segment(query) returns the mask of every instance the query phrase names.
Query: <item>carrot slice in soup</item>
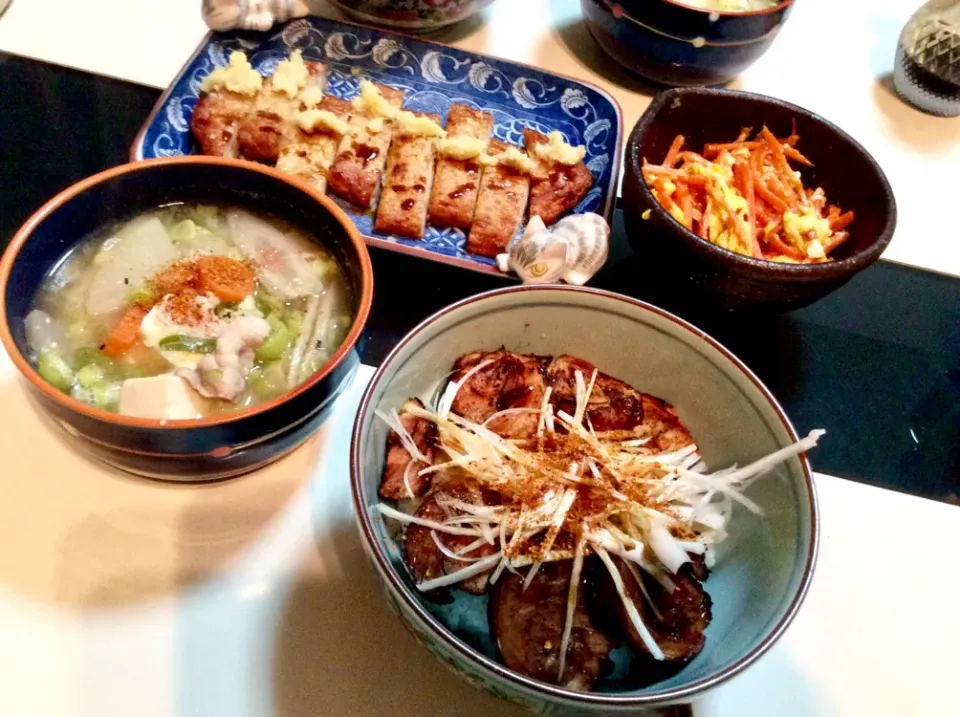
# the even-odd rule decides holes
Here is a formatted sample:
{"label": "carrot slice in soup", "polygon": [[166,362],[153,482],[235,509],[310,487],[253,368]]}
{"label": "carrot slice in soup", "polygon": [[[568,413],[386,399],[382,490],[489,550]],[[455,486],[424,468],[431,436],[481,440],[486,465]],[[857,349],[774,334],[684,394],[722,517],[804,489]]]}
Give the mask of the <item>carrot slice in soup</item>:
{"label": "carrot slice in soup", "polygon": [[113,358],[121,356],[129,350],[138,340],[140,326],[147,312],[141,305],[135,305],[127,311],[110,332],[103,349],[103,353]]}
{"label": "carrot slice in soup", "polygon": [[253,271],[247,264],[228,257],[215,255],[201,257],[196,262],[198,288],[202,291],[211,292],[224,302],[233,303],[241,301],[253,293],[255,286],[255,275]]}

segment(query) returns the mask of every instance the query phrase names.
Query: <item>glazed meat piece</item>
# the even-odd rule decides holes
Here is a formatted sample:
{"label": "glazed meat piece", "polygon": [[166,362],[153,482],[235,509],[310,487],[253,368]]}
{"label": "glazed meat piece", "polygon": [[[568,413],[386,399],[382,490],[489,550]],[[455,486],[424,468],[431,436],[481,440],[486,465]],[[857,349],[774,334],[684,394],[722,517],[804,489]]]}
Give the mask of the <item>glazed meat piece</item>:
{"label": "glazed meat piece", "polygon": [[680,421],[673,407],[660,399],[646,394],[641,394],[642,398],[644,415],[643,427],[644,431],[652,439],[646,446],[653,452],[669,452],[677,450],[691,444],[693,440],[688,430]]}
{"label": "glazed meat piece", "polygon": [[568,212],[574,209],[587,194],[594,183],[593,175],[582,161],[575,165],[567,165],[540,158],[533,150],[536,145],[549,143],[548,137],[538,132],[527,129],[522,132],[529,155],[540,165],[531,183],[529,215],[541,217],[545,224],[551,225]]}
{"label": "glazed meat piece", "polygon": [[558,680],[560,653],[573,561],[544,563],[527,589],[523,590],[524,574],[503,573],[492,589],[489,610],[490,625],[503,663],[509,668],[540,681],[560,685],[573,690],[588,691],[609,667],[609,654],[616,643],[595,625],[587,611],[582,580],[577,595],[577,601],[563,676]]}
{"label": "glazed meat piece", "polygon": [[[471,369],[483,362],[490,362],[471,376],[460,389],[452,406],[453,412],[477,423],[482,423],[495,413],[509,409],[523,408],[540,409],[546,387],[544,371],[546,360],[541,357],[517,354],[503,350],[494,352],[477,352],[461,357],[455,365],[456,372],[451,380],[458,381]],[[539,414],[519,412],[497,417],[486,426],[499,435],[510,438],[526,438],[535,435],[539,420]]]}
{"label": "glazed meat piece", "polygon": [[[238,143],[241,156],[249,160],[272,164],[277,162],[283,145],[293,139],[298,131],[294,121],[295,114],[302,106],[299,96],[290,97],[286,92],[275,89],[271,77],[265,83],[256,100],[253,110],[240,124],[238,134]],[[325,65],[315,62],[305,62],[309,76],[307,87],[317,87],[321,93],[326,89],[327,69]]]}
{"label": "glazed meat piece", "polygon": [[[379,493],[383,499],[402,500],[423,495],[430,486],[431,475],[421,476],[417,473],[427,465],[421,461],[415,460],[401,441],[400,437],[394,430],[390,430],[387,439],[386,458]],[[411,403],[423,408],[423,403],[415,399],[407,402],[399,412],[400,422],[404,429],[409,433],[420,452],[432,463],[434,456],[437,433],[436,424],[412,415],[406,410]]]}
{"label": "glazed meat piece", "polygon": [[[645,446],[652,454],[677,450],[693,442],[688,430],[681,423],[672,406],[653,396],[641,393],[626,383],[599,372],[588,406],[587,415],[596,432],[632,431],[642,437],[650,437],[650,442]],[[576,408],[575,376],[577,369],[583,373],[584,380],[587,385],[595,367],[587,361],[566,355],[553,360],[547,370],[547,382],[553,389],[551,401],[556,410],[563,410],[572,415]]]}
{"label": "glazed meat piece", "polygon": [[[653,679],[661,679],[665,673],[687,663],[700,653],[705,643],[704,631],[711,621],[711,599],[694,575],[699,569],[688,564],[683,566],[677,574],[669,576],[676,586],[670,593],[656,580],[639,568],[633,570],[620,558],[612,557],[624,583],[625,591],[636,607],[645,625],[664,654],[665,659],[660,661],[653,659],[632,623],[610,575],[602,564],[592,565],[590,579],[592,584],[591,599],[597,610],[615,618],[615,623],[639,658],[647,658],[641,662],[641,669],[648,672]],[[638,585],[635,575],[639,576],[656,609],[656,614]]]}
{"label": "glazed meat piece", "polygon": [[[388,153],[383,186],[376,216],[375,231],[416,239],[422,238],[425,229],[429,199],[433,183],[435,160],[435,143],[433,138],[406,134],[397,129]],[[440,115],[429,113],[414,113],[415,116],[427,118],[438,125],[441,121]]]}
{"label": "glazed meat piece", "polygon": [[[393,138],[393,125],[367,110],[355,110],[350,117],[350,132],[342,139],[335,159],[328,175],[328,185],[331,192],[362,208],[372,208],[380,190],[382,176],[386,163],[388,151]],[[402,106],[404,95],[403,91],[376,84],[378,92],[389,104],[398,109]]]}
{"label": "glazed meat piece", "polygon": [[[326,193],[327,177],[343,135],[331,129],[320,126],[310,131],[296,130],[293,135],[285,140],[281,148],[277,164],[277,169],[301,178],[322,192]],[[351,113],[351,105],[348,101],[328,96],[322,99],[316,109],[323,112],[329,112],[340,119],[348,120]]]}
{"label": "glazed meat piece", "polygon": [[204,155],[238,158],[237,136],[239,125],[252,110],[255,102],[255,96],[219,89],[201,95],[191,117],[191,130]]}
{"label": "glazed meat piece", "polygon": [[[433,537],[429,528],[411,523],[407,528],[403,546],[404,561],[418,583],[456,572],[470,566],[471,562],[458,560],[443,554]],[[466,481],[461,477],[452,478],[440,476],[437,481],[437,489],[428,494],[416,512],[416,516],[439,523],[462,512],[443,504],[444,499],[456,499],[481,506],[494,497],[482,492],[474,482]],[[457,587],[472,594],[483,594],[487,589],[492,569],[461,582]],[[444,534],[438,532],[437,537],[449,551],[457,553],[476,541],[476,537]],[[469,558],[481,558],[496,553],[496,547],[487,542],[463,555]],[[442,588],[426,594],[431,600],[443,601],[447,598],[448,590]]]}
{"label": "glazed meat piece", "polygon": [[[472,223],[477,199],[481,170],[476,158],[461,160],[443,156],[437,163],[434,186],[429,205],[429,217],[432,224],[468,229]],[[446,129],[449,138],[464,137],[488,142],[493,128],[493,115],[459,104],[452,104],[449,110]]]}
{"label": "glazed meat piece", "polygon": [[[644,417],[642,395],[626,383],[602,373],[598,373],[588,404],[587,416],[595,431],[600,432],[632,429],[642,424]],[[581,371],[585,385],[589,385],[590,379],[596,367],[584,360],[566,355],[554,359],[547,368],[548,383],[553,389],[551,401],[557,411],[563,410],[573,416],[576,409],[576,372]]]}
{"label": "glazed meat piece", "polygon": [[[467,241],[467,250],[472,253],[490,257],[494,257],[503,252],[521,225],[530,194],[530,179],[527,175],[519,173],[510,167],[497,164],[485,168],[482,172],[471,229]],[[489,153],[496,156],[507,150],[508,145],[494,138],[489,145]]]}

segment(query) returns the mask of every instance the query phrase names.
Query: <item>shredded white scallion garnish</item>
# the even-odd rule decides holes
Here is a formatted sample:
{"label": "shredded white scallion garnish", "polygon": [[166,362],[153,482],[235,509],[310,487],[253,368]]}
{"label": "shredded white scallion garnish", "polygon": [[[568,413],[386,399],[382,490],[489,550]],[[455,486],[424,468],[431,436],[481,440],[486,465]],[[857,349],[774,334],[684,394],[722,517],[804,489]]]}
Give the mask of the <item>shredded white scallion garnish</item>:
{"label": "shredded white scallion garnish", "polygon": [[412,523],[453,535],[480,536],[480,531],[473,529],[460,528],[430,520],[424,519],[392,508],[381,503],[376,506],[379,512],[386,516],[397,520],[403,523]]}
{"label": "shredded white scallion garnish", "polygon": [[654,659],[663,661],[665,655],[657,644],[640,616],[634,603],[626,594],[622,577],[606,551],[602,548],[595,548],[596,552],[609,572],[619,595],[630,618],[631,622]]}
{"label": "shredded white scallion garnish", "polygon": [[419,583],[416,587],[421,591],[426,592],[438,588],[458,583],[469,578],[482,573],[497,563],[500,559],[502,553],[498,552],[479,560],[475,563],[461,570],[436,578]]}
{"label": "shredded white scallion garnish", "polygon": [[[465,555],[470,550],[466,550],[461,554],[452,550],[441,541],[434,528],[430,532],[432,539],[442,553],[451,559],[468,563],[475,562],[481,558],[466,557]],[[485,539],[481,538],[479,544],[485,543]],[[478,541],[474,541],[471,545],[476,545]]]}
{"label": "shredded white scallion garnish", "polygon": [[566,660],[577,602],[580,577],[584,556],[585,541],[581,538],[576,545],[567,600],[565,619],[560,648],[560,656],[557,680],[561,684],[565,668]]}

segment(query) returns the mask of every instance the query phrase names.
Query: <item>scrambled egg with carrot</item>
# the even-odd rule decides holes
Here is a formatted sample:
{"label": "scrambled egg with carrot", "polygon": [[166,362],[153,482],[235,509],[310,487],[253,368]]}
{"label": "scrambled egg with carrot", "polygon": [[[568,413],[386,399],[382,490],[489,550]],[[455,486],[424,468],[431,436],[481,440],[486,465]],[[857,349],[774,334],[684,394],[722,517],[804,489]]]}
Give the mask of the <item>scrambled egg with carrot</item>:
{"label": "scrambled egg with carrot", "polygon": [[685,149],[685,137],[677,136],[662,164],[643,163],[644,178],[657,200],[675,220],[704,239],[731,251],[755,258],[784,263],[817,263],[831,260],[830,254],[850,238],[847,228],[854,220],[854,213],[829,204],[822,188],[811,189],[804,186],[801,173],[793,169],[790,162],[812,168],[812,163],[795,148],[800,139],[795,133],[784,139],[777,139],[766,126],[754,139],[750,140],[751,130],[745,128],[735,142],[706,145],[702,154]]}

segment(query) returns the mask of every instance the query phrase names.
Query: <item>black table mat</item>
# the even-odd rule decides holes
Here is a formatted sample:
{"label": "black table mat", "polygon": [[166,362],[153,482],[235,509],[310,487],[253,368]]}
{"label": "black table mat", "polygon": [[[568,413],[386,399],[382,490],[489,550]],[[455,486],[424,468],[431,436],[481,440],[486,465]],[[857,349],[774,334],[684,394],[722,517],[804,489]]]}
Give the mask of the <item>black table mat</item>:
{"label": "black table mat", "polygon": [[[717,315],[704,306],[680,303],[675,297],[659,295],[643,281],[644,272],[656,271],[629,251],[619,210],[615,221],[611,260],[591,285],[634,296],[671,310],[714,336],[747,363],[778,397],[800,433],[822,426],[830,432],[811,459],[817,471],[938,500],[960,503],[960,280],[883,261],[854,278],[848,285],[811,307],[780,317]],[[0,241],[3,247],[23,220],[56,192],[88,175],[126,161],[131,142],[160,94],[157,90],[0,53]],[[375,299],[364,352],[364,363],[378,364],[403,334],[437,309],[476,293],[512,283],[509,279],[486,276],[404,255],[371,250],[376,278]]]}

